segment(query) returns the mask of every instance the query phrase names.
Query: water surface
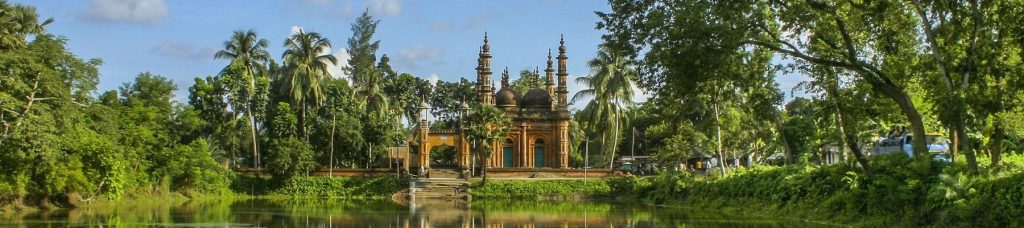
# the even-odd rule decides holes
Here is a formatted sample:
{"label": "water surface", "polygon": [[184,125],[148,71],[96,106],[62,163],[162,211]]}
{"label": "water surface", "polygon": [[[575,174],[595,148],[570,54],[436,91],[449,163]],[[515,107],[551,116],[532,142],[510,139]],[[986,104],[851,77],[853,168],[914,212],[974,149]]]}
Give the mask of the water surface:
{"label": "water surface", "polygon": [[105,226],[131,227],[146,226],[211,227],[530,227],[534,228],[547,227],[769,227],[824,226],[820,224],[783,219],[759,218],[690,208],[686,209],[658,207],[616,202],[545,202],[523,201],[427,201],[398,203],[386,201],[326,199],[226,199],[222,200],[200,200],[176,202],[126,202],[115,205],[93,206],[73,209],[42,212],[0,218],[0,227],[55,227],[78,226],[98,227]]}

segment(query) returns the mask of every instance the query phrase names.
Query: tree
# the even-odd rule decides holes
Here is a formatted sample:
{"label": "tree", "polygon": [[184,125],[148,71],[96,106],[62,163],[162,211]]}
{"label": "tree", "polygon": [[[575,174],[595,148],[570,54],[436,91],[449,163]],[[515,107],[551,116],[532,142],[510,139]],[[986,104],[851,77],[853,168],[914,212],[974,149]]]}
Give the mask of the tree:
{"label": "tree", "polygon": [[308,141],[309,137],[306,119],[309,106],[319,107],[324,99],[322,86],[332,78],[328,70],[329,64],[337,64],[337,59],[329,53],[331,49],[331,41],[315,32],[307,33],[301,30],[287,38],[285,45],[286,50],[283,55],[285,74],[285,89],[292,100],[292,104],[300,107],[299,125],[301,129],[301,135]]}
{"label": "tree", "polygon": [[[257,75],[266,75],[267,71],[266,63],[270,60],[270,53],[266,50],[269,42],[265,39],[258,39],[255,31],[250,29],[248,31],[236,30],[233,34],[231,38],[223,43],[223,50],[218,51],[214,57],[218,59],[230,59],[231,63],[222,72],[222,74],[232,75],[240,80],[235,80],[247,86],[235,85],[236,90],[234,102],[233,103],[242,105],[234,107],[243,109],[245,115],[248,120],[251,139],[251,147],[254,159],[253,168],[260,168],[259,159],[257,135],[257,125],[255,115],[254,105],[258,105],[255,100],[257,89]],[[240,65],[241,70],[233,69],[233,65]]]}
{"label": "tree", "polygon": [[[341,166],[352,168],[357,167],[357,161],[362,157],[359,151],[365,147],[365,140],[363,136],[363,125],[361,117],[365,116],[361,101],[357,98],[351,96],[351,89],[345,80],[332,80],[325,88],[326,101],[324,106],[318,111],[319,115],[316,128],[318,137],[315,143],[317,151],[326,151],[326,154],[319,154],[318,160],[327,162],[327,167],[333,170],[339,162]],[[345,152],[337,155],[336,151]]]}
{"label": "tree", "polygon": [[446,128],[451,128],[455,127],[459,117],[458,114],[462,101],[471,106],[476,104],[478,94],[475,89],[472,82],[464,78],[460,78],[459,82],[438,81],[429,95],[427,102],[431,108],[430,112],[436,119],[434,123]]}
{"label": "tree", "polygon": [[[634,81],[637,77],[634,67],[613,50],[606,46],[602,46],[599,50],[596,57],[586,63],[591,70],[591,75],[577,78],[576,80],[588,88],[576,93],[573,97],[574,102],[587,98],[593,98],[582,111],[587,117],[587,121],[591,121],[589,131],[600,135],[602,143],[602,148],[611,169],[614,159],[614,153],[620,141],[619,132],[625,117],[623,113],[625,107],[632,105]],[[612,126],[611,132],[598,126]]]}
{"label": "tree", "polygon": [[[637,56],[643,50],[652,50],[645,53],[641,71],[643,84],[659,93],[674,93],[664,91],[685,91],[694,86],[692,74],[715,75],[706,73],[720,70],[716,61],[761,48],[795,59],[800,63],[838,68],[853,73],[857,78],[896,103],[910,124],[912,134],[925,135],[925,126],[921,116],[905,87],[912,78],[907,63],[913,62],[915,37],[905,31],[913,31],[913,19],[907,10],[886,0],[862,4],[850,2],[786,1],[771,2],[743,1],[722,2],[698,0],[674,1],[646,1],[616,0],[611,2],[612,13],[597,13],[602,20],[597,26],[612,32],[604,38],[613,46],[621,47],[631,56]],[[922,155],[927,154],[923,137],[914,137],[915,154]],[[817,42],[823,44],[821,49],[814,52],[807,52],[808,46]]]}
{"label": "tree", "polygon": [[494,146],[498,143],[498,140],[505,138],[511,129],[511,118],[505,115],[503,111],[495,107],[491,106],[476,104],[472,109],[465,120],[468,126],[466,133],[466,138],[472,143],[474,154],[483,166],[482,170],[483,174],[483,183],[486,184],[487,177],[486,172]]}
{"label": "tree", "polygon": [[431,86],[428,81],[406,73],[402,73],[389,80],[383,89],[385,94],[388,94],[388,99],[395,110],[401,117],[405,117],[410,126],[415,124],[420,102],[429,98]]}
{"label": "tree", "polygon": [[299,175],[307,175],[314,169],[316,164],[313,159],[314,155],[310,144],[303,140],[293,137],[287,137],[289,138],[273,139],[270,144],[270,148],[267,152],[266,160],[267,160],[266,166],[275,179],[281,181],[286,180]]}
{"label": "tree", "polygon": [[53,22],[54,18],[49,18],[39,23],[39,17],[34,7],[16,4],[11,5],[6,2],[0,2],[0,50],[9,50],[25,46],[27,42],[26,37],[30,35],[37,35],[45,33],[45,26]]}

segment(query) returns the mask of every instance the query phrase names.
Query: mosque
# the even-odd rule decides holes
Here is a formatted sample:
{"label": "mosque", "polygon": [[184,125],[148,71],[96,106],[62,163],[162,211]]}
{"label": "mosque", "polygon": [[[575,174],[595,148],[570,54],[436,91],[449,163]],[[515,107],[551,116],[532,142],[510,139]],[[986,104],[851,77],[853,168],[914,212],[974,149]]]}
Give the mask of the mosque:
{"label": "mosque", "polygon": [[[551,52],[548,53],[543,86],[537,77],[532,80],[530,89],[524,94],[519,94],[510,86],[508,70],[504,71],[501,78],[501,87],[496,89],[493,84],[491,67],[492,59],[488,37],[485,32],[483,43],[479,50],[478,64],[476,68],[477,79],[475,85],[480,104],[496,107],[504,111],[512,120],[511,130],[505,139],[494,142],[492,156],[483,166],[492,169],[512,168],[529,169],[539,168],[568,169],[569,137],[568,132],[570,120],[567,97],[568,93],[567,86],[568,74],[566,68],[567,55],[563,37],[558,48],[557,71],[553,68]],[[462,129],[430,129],[427,119],[421,119],[417,128],[418,133],[411,137],[410,144],[414,147],[411,155],[413,170],[430,167],[430,151],[433,146],[446,145],[456,147],[456,161],[459,168],[466,169],[475,166],[469,153],[470,146]],[[469,108],[464,103],[460,114],[464,115]]]}

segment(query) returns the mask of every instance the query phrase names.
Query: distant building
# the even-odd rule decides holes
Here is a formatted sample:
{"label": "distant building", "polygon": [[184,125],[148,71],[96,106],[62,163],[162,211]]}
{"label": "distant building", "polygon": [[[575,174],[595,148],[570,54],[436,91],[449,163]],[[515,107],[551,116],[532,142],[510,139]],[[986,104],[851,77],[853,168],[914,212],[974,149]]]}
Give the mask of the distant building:
{"label": "distant building", "polygon": [[[499,108],[512,118],[511,131],[505,139],[494,142],[490,160],[484,166],[491,168],[568,168],[569,140],[568,136],[569,122],[566,61],[564,38],[560,42],[557,59],[557,73],[553,66],[552,56],[549,50],[543,85],[538,77],[531,80],[531,88],[524,94],[519,94],[511,88],[507,69],[502,73],[501,88],[496,92],[492,82],[491,57],[489,41],[485,33],[483,44],[480,48],[478,61],[476,89],[479,95],[479,103]],[[470,146],[461,127],[454,130],[430,130],[427,120],[421,120],[417,132],[414,152],[419,156],[413,156],[415,166],[430,168],[429,157],[430,149],[437,145],[449,145],[455,147],[458,154],[456,160],[460,168],[469,168],[472,164],[469,152]],[[467,105],[462,104],[462,115],[469,109]]]}

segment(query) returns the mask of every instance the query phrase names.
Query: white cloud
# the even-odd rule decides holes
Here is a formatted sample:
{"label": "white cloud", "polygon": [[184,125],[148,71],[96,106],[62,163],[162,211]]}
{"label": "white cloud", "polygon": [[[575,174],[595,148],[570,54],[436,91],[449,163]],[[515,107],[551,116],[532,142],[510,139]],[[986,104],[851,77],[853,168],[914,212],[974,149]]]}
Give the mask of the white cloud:
{"label": "white cloud", "polygon": [[166,4],[163,0],[92,0],[89,4],[87,10],[80,15],[81,18],[92,21],[113,22],[143,23],[144,24],[154,23],[164,20],[168,15],[168,8]]}
{"label": "white cloud", "polygon": [[342,48],[335,51],[334,55],[337,60],[337,64],[334,65],[329,68],[329,72],[330,72],[333,78],[343,78],[347,79],[349,77],[343,69],[348,66],[348,60],[350,59],[350,55],[346,49]]}
{"label": "white cloud", "polygon": [[298,33],[304,30],[303,29],[303,28],[299,26],[295,25],[290,28],[290,34],[293,35]]}
{"label": "white cloud", "polygon": [[219,50],[219,47],[215,45],[200,46],[190,42],[162,42],[151,48],[150,53],[160,56],[170,58],[190,60],[214,59],[214,54]]}
{"label": "white cloud", "polygon": [[440,57],[443,53],[443,48],[436,46],[431,46],[420,44],[415,46],[403,48],[400,50],[396,59],[396,64],[402,67],[413,69],[417,69],[422,62],[440,62]]}
{"label": "white cloud", "polygon": [[427,80],[429,81],[431,85],[437,85],[435,84],[439,81],[439,77],[436,73],[432,73],[428,78]]}
{"label": "white cloud", "polygon": [[370,13],[374,15],[383,16],[395,16],[400,13],[402,8],[401,3],[397,0],[371,0],[367,2]]}

